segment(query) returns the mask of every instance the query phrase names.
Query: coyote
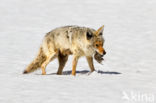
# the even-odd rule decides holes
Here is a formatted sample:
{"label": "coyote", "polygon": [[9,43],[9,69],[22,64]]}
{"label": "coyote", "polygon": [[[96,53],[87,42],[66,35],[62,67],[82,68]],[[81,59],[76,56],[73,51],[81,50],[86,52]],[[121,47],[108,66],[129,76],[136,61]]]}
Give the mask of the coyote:
{"label": "coyote", "polygon": [[46,70],[45,69],[49,62],[56,58],[58,58],[59,63],[59,67],[57,73],[59,75],[63,74],[62,73],[62,71],[68,59],[69,54],[70,55],[73,55],[72,70],[72,75],[76,75],[76,68],[78,60],[80,57],[85,56],[92,73],[95,69],[94,70],[93,59],[93,54],[94,56],[94,57],[99,63],[104,59],[102,58],[106,53],[103,47],[104,41],[103,35],[104,25],[97,30],[95,30],[91,28],[75,26],[66,26],[58,28],[55,29],[47,33],[44,38],[40,47],[39,52],[37,56],[33,61],[26,69],[23,73],[26,74],[34,71],[38,69],[39,68],[41,68],[42,72],[42,76],[46,74]]}

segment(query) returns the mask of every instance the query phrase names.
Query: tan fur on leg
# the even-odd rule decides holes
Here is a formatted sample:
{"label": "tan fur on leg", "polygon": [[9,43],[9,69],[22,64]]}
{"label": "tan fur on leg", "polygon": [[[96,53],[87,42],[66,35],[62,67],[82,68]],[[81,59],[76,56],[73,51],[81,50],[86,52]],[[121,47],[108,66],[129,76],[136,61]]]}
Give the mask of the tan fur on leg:
{"label": "tan fur on leg", "polygon": [[49,63],[51,61],[55,58],[56,58],[56,53],[54,52],[52,53],[48,56],[46,60],[41,66],[42,71],[42,75],[46,75],[45,67],[46,69],[46,67]]}
{"label": "tan fur on leg", "polygon": [[76,74],[76,68],[78,60],[78,57],[74,56],[73,59],[73,60],[72,64],[73,62],[72,67],[72,75],[75,76]]}
{"label": "tan fur on leg", "polygon": [[62,73],[62,71],[68,59],[68,55],[64,55],[60,53],[59,52],[58,59],[59,63],[59,67],[57,73],[59,75],[63,74]]}
{"label": "tan fur on leg", "polygon": [[91,57],[86,57],[88,63],[91,70],[91,72],[95,71],[95,69],[93,63],[93,58]]}

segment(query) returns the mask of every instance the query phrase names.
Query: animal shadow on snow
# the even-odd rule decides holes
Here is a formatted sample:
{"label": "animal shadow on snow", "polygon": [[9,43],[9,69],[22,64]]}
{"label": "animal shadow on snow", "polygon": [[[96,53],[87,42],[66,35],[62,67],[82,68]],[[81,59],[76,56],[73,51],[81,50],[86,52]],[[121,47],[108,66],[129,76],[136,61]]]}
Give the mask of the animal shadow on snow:
{"label": "animal shadow on snow", "polygon": [[[104,74],[117,75],[122,73],[119,72],[111,71],[107,71],[97,70],[99,71],[95,71],[99,74]],[[84,70],[80,71],[76,71],[76,74],[88,74],[92,73],[88,70]],[[63,71],[62,75],[71,75],[71,72],[73,71],[69,70],[67,71]],[[55,73],[49,73],[51,74],[47,74],[50,75],[58,75]]]}

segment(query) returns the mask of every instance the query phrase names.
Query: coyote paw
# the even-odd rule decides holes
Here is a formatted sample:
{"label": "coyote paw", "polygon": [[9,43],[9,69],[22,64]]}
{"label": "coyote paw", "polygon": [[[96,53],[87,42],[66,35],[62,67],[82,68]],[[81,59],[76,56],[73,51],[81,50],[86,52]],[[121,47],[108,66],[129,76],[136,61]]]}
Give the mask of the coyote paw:
{"label": "coyote paw", "polygon": [[42,72],[42,75],[46,75],[45,71],[43,74]]}

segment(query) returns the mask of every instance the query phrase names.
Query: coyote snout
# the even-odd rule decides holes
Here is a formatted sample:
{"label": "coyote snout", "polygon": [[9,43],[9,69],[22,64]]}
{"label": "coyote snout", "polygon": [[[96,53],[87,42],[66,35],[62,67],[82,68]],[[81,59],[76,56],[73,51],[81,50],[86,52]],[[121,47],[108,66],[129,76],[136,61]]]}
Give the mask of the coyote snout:
{"label": "coyote snout", "polygon": [[97,43],[96,41],[95,47],[97,52],[102,55],[102,56],[106,54],[106,52],[103,47],[103,43],[98,41]]}
{"label": "coyote snout", "polygon": [[101,48],[98,53],[102,55],[103,57],[106,53],[107,52],[103,49],[105,48]]}

